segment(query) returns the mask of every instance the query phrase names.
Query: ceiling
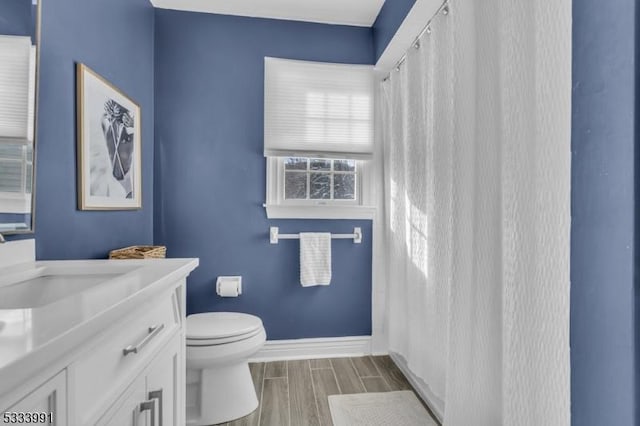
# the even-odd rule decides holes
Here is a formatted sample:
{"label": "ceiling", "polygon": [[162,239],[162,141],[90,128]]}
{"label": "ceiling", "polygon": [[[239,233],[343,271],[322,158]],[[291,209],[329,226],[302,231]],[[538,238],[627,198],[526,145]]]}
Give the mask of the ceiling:
{"label": "ceiling", "polygon": [[242,16],[290,20],[369,27],[372,26],[385,0],[151,0],[155,7],[169,9]]}

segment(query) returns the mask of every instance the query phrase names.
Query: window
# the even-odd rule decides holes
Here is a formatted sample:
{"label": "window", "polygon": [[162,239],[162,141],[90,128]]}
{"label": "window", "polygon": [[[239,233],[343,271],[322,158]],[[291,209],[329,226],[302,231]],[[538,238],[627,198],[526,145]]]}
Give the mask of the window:
{"label": "window", "polygon": [[0,139],[8,140],[33,141],[34,128],[35,98],[36,54],[35,47],[31,45],[31,37],[8,36],[0,35],[0,95]]}
{"label": "window", "polygon": [[289,157],[281,159],[284,187],[284,201],[289,203],[296,202],[313,203],[321,205],[329,201],[336,201],[348,203],[356,203],[358,193],[357,186],[358,182],[356,160],[334,159],[315,159],[295,157]]}
{"label": "window", "polygon": [[265,205],[268,218],[360,219],[372,219],[375,211],[372,205],[372,189],[365,183],[370,181],[370,162],[361,160],[296,157],[268,157],[267,162],[267,201]]}
{"label": "window", "polygon": [[369,218],[373,215],[368,207],[368,171],[373,154],[373,70],[372,66],[320,63],[269,58],[265,58],[265,127],[264,154],[267,159],[267,216],[273,218]]}
{"label": "window", "polygon": [[22,214],[31,212],[31,194],[33,170],[33,149],[30,145],[10,143],[0,143],[0,203],[3,213],[15,213]]}
{"label": "window", "polygon": [[31,193],[33,170],[33,155],[35,96],[35,66],[36,51],[29,37],[8,36],[0,35],[0,104],[0,206],[2,213],[28,214],[31,210]]}

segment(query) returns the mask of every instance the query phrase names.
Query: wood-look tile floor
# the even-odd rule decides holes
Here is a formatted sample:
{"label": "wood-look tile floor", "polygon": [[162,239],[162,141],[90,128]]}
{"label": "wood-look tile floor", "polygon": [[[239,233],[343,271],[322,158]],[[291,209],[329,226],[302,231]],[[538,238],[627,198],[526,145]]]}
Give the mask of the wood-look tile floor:
{"label": "wood-look tile floor", "polygon": [[355,358],[342,358],[271,362],[249,364],[260,405],[254,412],[243,418],[224,424],[226,426],[333,426],[328,401],[328,395],[373,392],[381,392],[413,389],[403,374],[388,356],[367,356]]}

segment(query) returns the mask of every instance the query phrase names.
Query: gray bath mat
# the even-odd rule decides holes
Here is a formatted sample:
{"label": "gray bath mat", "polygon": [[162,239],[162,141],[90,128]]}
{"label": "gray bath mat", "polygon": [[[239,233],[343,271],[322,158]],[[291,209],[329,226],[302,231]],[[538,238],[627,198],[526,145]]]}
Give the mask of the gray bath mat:
{"label": "gray bath mat", "polygon": [[370,393],[339,395],[329,395],[329,405],[334,426],[438,426],[414,394],[410,391],[397,391],[395,392]]}

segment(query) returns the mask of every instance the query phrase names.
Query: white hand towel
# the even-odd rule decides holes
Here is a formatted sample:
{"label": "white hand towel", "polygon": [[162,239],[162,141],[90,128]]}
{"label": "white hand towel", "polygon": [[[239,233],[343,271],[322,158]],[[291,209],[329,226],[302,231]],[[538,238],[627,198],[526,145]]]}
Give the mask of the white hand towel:
{"label": "white hand towel", "polygon": [[331,267],[331,233],[300,233],[300,282],[303,287],[322,285],[330,285],[332,272]]}

